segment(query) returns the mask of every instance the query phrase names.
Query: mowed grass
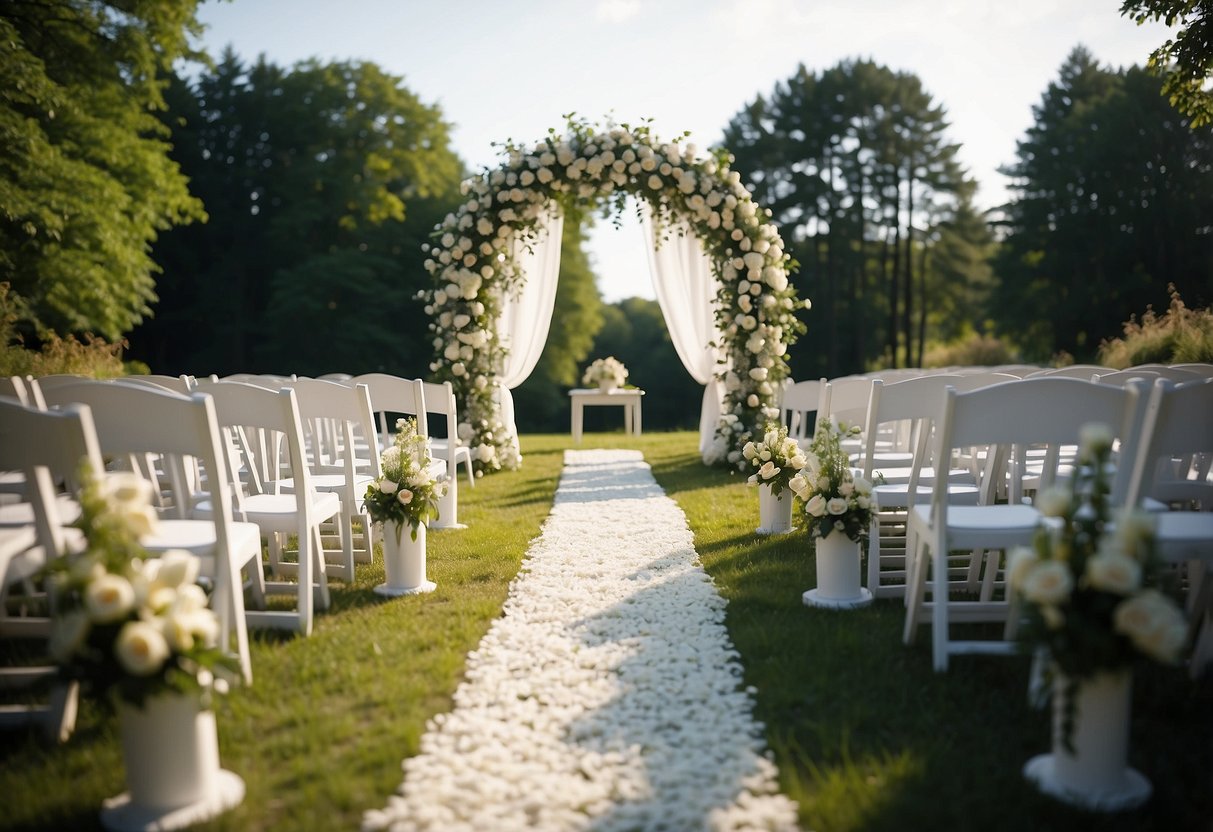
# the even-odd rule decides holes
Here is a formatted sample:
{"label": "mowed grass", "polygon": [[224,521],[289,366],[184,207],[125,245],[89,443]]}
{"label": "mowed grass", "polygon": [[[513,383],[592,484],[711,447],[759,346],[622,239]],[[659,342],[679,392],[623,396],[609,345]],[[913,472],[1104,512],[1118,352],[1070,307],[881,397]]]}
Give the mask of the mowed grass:
{"label": "mowed grass", "polygon": [[[931,671],[928,627],[908,649],[900,643],[904,606],[896,599],[881,600],[865,610],[838,612],[806,608],[800,594],[815,585],[812,549],[803,532],[769,539],[757,536],[757,495],[740,476],[702,466],[694,433],[684,432],[630,437],[617,433],[588,434],[581,446],[633,448],[643,451],[659,482],[686,512],[702,561],[729,604],[726,624],[743,661],[787,793],[799,802],[803,828],[822,830],[1210,830],[1213,816],[1213,678],[1191,681],[1183,669],[1142,664],[1135,674],[1130,762],[1152,781],[1156,794],[1141,810],[1110,816],[1078,812],[1037,794],[1019,774],[1025,760],[1048,749],[1048,714],[1028,705],[1026,657],[956,657],[946,675]],[[430,533],[428,574],[439,586],[434,594],[385,601],[370,591],[383,580],[381,563],[360,567],[354,585],[333,582],[334,609],[320,615],[312,637],[255,636],[253,687],[236,689],[218,705],[222,765],[244,777],[248,792],[243,805],[200,829],[295,830],[357,828],[364,810],[382,807],[401,781],[400,759],[416,752],[428,717],[448,710],[467,658],[500,610],[511,580],[549,510],[568,435],[523,437],[524,468],[482,479],[474,490],[461,483],[460,518],[469,529]],[[86,701],[77,733],[63,746],[48,746],[33,732],[0,734],[0,829],[98,829],[97,811],[103,799],[124,790],[115,719]]]}

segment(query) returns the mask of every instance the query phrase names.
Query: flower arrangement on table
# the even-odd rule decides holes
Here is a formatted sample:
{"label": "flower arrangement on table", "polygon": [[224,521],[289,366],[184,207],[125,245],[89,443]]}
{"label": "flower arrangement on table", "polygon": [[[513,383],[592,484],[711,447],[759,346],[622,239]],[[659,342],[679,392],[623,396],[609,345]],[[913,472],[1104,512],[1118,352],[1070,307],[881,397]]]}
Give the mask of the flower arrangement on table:
{"label": "flower arrangement on table", "polygon": [[[1155,583],[1154,525],[1149,513],[1129,508],[1110,518],[1108,468],[1113,433],[1105,425],[1089,425],[1082,431],[1075,473],[1068,486],[1055,486],[1040,493],[1035,503],[1047,519],[1037,531],[1033,547],[1017,547],[1009,559],[1008,583],[1024,602],[1026,620],[1019,632],[1020,642],[1030,648],[1046,650],[1053,665],[1067,678],[1067,699],[1072,705],[1078,683],[1098,673],[1123,669],[1139,654],[1162,663],[1175,663],[1188,635],[1182,610],[1150,583]],[[1071,707],[1066,722],[1072,727],[1074,715]]]}
{"label": "flower arrangement on table", "polygon": [[788,437],[786,426],[768,425],[761,440],[748,442],[743,446],[742,453],[751,466],[758,469],[747,479],[750,485],[768,485],[773,496],[779,496],[806,465],[806,458],[795,439]]}
{"label": "flower arrangement on table", "polygon": [[237,672],[240,665],[217,645],[220,629],[217,616],[209,607],[206,593],[196,582],[201,561],[187,550],[170,550],[153,558],[139,541],[156,527],[157,517],[151,505],[151,484],[134,474],[121,473],[95,477],[89,470],[81,474],[80,519],[73,525],[82,531],[85,546],[47,564],[54,607],[49,651],[64,675],[106,701],[118,700],[140,706],[151,696],[173,691],[197,694],[205,707],[212,691],[225,692],[227,679],[214,677],[217,670]]}
{"label": "flower arrangement on table", "polygon": [[628,371],[624,365],[612,356],[611,357],[596,359],[585,371],[582,378],[583,384],[598,386],[622,387],[628,376]]}
{"label": "flower arrangement on table", "polygon": [[381,454],[381,476],[369,484],[364,497],[365,510],[373,522],[384,524],[395,523],[397,540],[405,525],[410,526],[412,537],[416,541],[418,526],[438,518],[438,502],[446,493],[446,483],[433,477],[429,469],[433,460],[426,437],[418,434],[416,418],[408,417],[397,420],[394,444]]}
{"label": "flower arrangement on table", "polygon": [[872,484],[851,469],[849,455],[842,447],[842,440],[860,433],[858,426],[846,427],[825,419],[819,422],[807,454],[804,470],[790,480],[789,486],[802,502],[806,527],[812,536],[823,539],[836,531],[856,542],[866,541],[876,504],[872,494]]}

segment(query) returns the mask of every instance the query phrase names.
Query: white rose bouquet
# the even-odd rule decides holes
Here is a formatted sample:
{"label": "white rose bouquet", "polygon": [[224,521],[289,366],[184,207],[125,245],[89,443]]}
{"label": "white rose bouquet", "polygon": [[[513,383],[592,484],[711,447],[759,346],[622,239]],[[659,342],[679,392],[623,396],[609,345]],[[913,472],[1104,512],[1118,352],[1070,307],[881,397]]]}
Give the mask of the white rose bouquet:
{"label": "white rose bouquet", "polygon": [[438,502],[446,492],[445,482],[434,479],[429,471],[432,458],[426,438],[418,434],[416,418],[399,418],[393,447],[386,450],[381,457],[381,476],[369,484],[364,497],[365,508],[372,521],[387,526],[388,522],[395,524],[395,533],[399,536],[406,524],[410,527],[412,536],[415,541],[418,526],[438,518]]}
{"label": "white rose bouquet", "polygon": [[836,531],[857,542],[866,541],[876,504],[872,492],[872,484],[851,468],[849,456],[841,446],[843,438],[859,434],[858,427],[845,428],[826,419],[819,422],[807,455],[804,470],[790,480],[789,487],[801,499],[806,527],[813,536],[823,538]]}
{"label": "white rose bouquet", "polygon": [[218,647],[219,623],[205,592],[197,583],[199,559],[185,550],[171,550],[153,558],[138,541],[155,527],[157,517],[151,506],[151,484],[134,474],[110,474],[101,479],[86,471],[82,472],[81,517],[74,525],[84,533],[84,547],[53,560],[47,567],[53,604],[50,652],[66,679],[76,680],[106,702],[114,698],[140,706],[148,697],[169,691],[198,694],[205,705],[212,691],[225,691],[227,678],[216,681],[214,671],[221,669],[234,679],[240,669],[237,660]]}
{"label": "white rose bouquet", "polygon": [[1113,671],[1130,664],[1137,653],[1163,663],[1175,663],[1187,637],[1186,621],[1177,604],[1154,587],[1153,520],[1141,510],[1125,510],[1114,521],[1109,517],[1107,467],[1111,451],[1112,432],[1104,425],[1089,425],[1082,431],[1076,472],[1068,487],[1055,487],[1042,492],[1035,501],[1047,520],[1037,531],[1033,547],[1019,547],[1010,554],[1008,579],[1011,587],[1024,602],[1026,620],[1018,635],[1025,647],[1046,649],[1053,665],[1068,679],[1071,708],[1077,683],[1102,671]]}
{"label": "white rose bouquet", "polygon": [[750,485],[768,485],[773,495],[778,497],[806,465],[806,458],[795,439],[788,437],[786,427],[782,425],[768,425],[762,439],[756,442],[748,442],[743,446],[742,455],[752,468],[758,469],[747,479]]}
{"label": "white rose bouquet", "polygon": [[617,387],[622,387],[628,376],[628,371],[624,365],[612,356],[602,359],[596,359],[585,371],[582,378],[582,384],[600,386],[603,382],[612,383]]}

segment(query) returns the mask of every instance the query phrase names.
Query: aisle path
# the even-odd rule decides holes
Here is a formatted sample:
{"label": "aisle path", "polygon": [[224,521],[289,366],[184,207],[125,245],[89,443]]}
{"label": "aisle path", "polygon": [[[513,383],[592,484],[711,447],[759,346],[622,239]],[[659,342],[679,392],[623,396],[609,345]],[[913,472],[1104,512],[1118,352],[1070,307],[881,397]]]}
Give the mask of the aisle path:
{"label": "aisle path", "polygon": [[684,513],[660,489],[637,451],[569,451],[551,514],[530,549],[499,618],[472,654],[452,712],[435,717],[421,741],[421,754],[404,762],[404,783],[385,809],[366,812],[363,829],[422,830],[709,830],[795,829],[796,804],[776,792],[776,769],[763,753],[762,726],[751,717],[752,695],[741,687],[741,670],[723,624],[725,604],[698,562]]}

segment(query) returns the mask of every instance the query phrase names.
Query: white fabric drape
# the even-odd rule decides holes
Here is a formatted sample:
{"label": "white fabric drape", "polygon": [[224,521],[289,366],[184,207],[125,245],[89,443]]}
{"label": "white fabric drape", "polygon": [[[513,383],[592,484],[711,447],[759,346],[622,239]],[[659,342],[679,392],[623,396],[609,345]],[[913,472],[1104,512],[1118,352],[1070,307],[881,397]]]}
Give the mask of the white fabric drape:
{"label": "white fabric drape", "polygon": [[710,344],[723,342],[715,320],[716,295],[719,284],[712,271],[712,262],[704,251],[700,239],[685,224],[666,228],[667,239],[658,240],[648,204],[642,203],[642,227],[646,240],[649,264],[658,301],[674,346],[688,373],[705,388],[701,408],[700,431],[700,454],[711,446],[721,410],[723,390],[715,376],[723,353]]}
{"label": "white fabric drape", "polygon": [[528,248],[516,238],[512,244],[511,253],[524,276],[516,294],[503,296],[501,313],[497,325],[498,335],[507,352],[502,367],[499,391],[503,422],[510,434],[515,452],[519,449],[512,394],[508,391],[521,385],[533,371],[546,344],[556,296],[561,252],[563,217],[558,211],[540,218],[535,241]]}

